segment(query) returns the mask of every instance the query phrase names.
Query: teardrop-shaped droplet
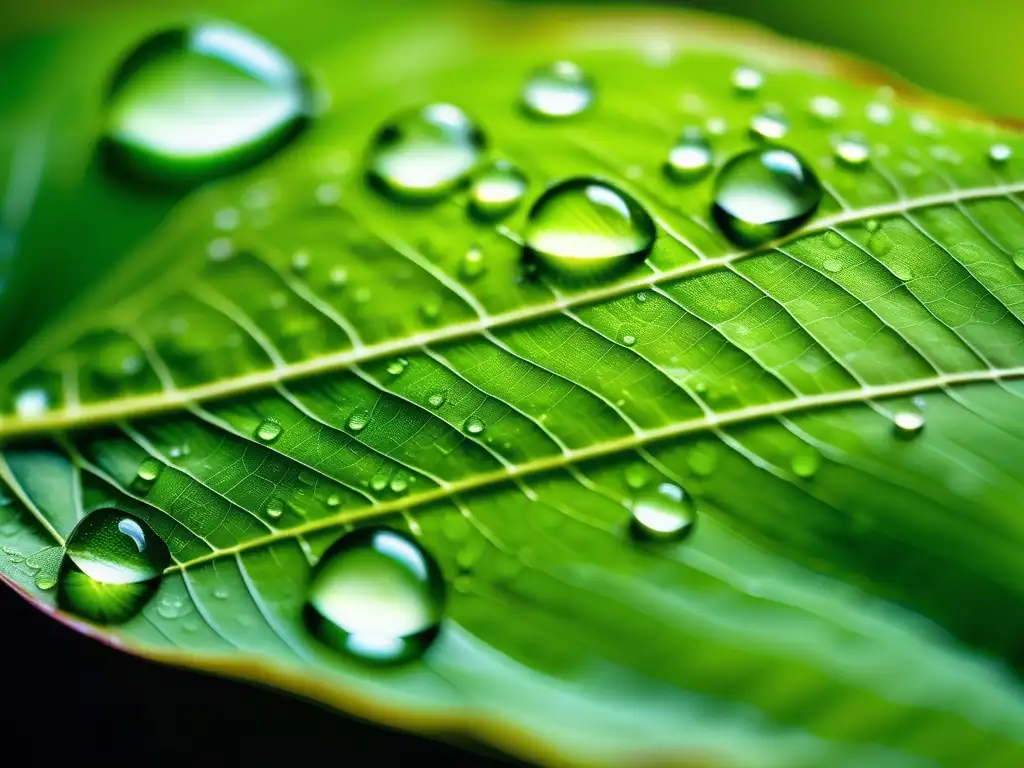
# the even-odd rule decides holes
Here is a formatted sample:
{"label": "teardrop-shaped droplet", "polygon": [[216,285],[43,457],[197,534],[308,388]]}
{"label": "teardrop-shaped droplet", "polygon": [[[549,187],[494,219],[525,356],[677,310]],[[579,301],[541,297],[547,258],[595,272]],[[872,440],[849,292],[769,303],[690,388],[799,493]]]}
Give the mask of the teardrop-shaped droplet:
{"label": "teardrop-shaped droplet", "polygon": [[710,143],[699,128],[688,128],[681,135],[676,143],[671,149],[665,165],[665,173],[673,180],[684,183],[691,183],[704,177],[712,168],[712,154]]}
{"label": "teardrop-shaped droplet", "polygon": [[397,663],[420,657],[437,636],[446,605],[446,584],[434,558],[408,535],[382,527],[358,529],[342,537],[327,550],[313,571],[304,611],[307,626],[316,637],[333,648],[368,663],[379,664]]}
{"label": "teardrop-shaped droplet", "polygon": [[760,71],[750,67],[740,67],[732,72],[732,85],[737,94],[744,96],[750,96],[756,94],[761,88],[764,82],[764,76]]}
{"label": "teardrop-shaped droplet", "polygon": [[837,139],[834,145],[834,154],[840,164],[849,168],[860,168],[865,166],[870,156],[870,149],[864,137],[858,134],[850,134]]}
{"label": "teardrop-shaped droplet", "polygon": [[269,443],[277,439],[283,432],[283,426],[275,420],[269,419],[264,419],[258,426],[254,435],[262,442]]}
{"label": "teardrop-shaped droplet", "polygon": [[548,189],[532,206],[524,234],[526,259],[562,277],[583,279],[603,277],[626,268],[644,259],[654,243],[656,232],[651,216],[630,196],[605,182],[590,178],[582,177],[563,181]]}
{"label": "teardrop-shaped droplet", "polygon": [[467,433],[473,435],[479,435],[484,431],[486,426],[483,420],[474,416],[466,420],[464,428]]}
{"label": "teardrop-shaped droplet", "polygon": [[902,411],[895,414],[893,418],[894,427],[897,435],[904,439],[909,439],[915,437],[921,433],[925,425],[925,421],[924,417],[921,413],[914,411]]}
{"label": "teardrop-shaped droplet", "polygon": [[693,507],[682,488],[670,483],[662,483],[652,490],[638,493],[633,500],[631,510],[631,529],[634,536],[642,540],[664,542],[679,541],[692,532],[695,520]]}
{"label": "teardrop-shaped droplet", "polygon": [[478,164],[486,144],[485,136],[477,124],[458,107],[451,104],[436,103],[402,112],[382,127],[373,140],[368,159],[368,176],[376,187],[389,196],[403,202],[433,202],[446,196],[467,179]]}
{"label": "teardrop-shaped droplet", "polygon": [[205,23],[190,28],[165,31],[148,38],[127,57],[114,74],[109,88],[105,151],[117,168],[134,176],[161,182],[192,183],[253,165],[283,146],[307,124],[313,100],[304,76],[283,53],[250,32],[222,23]]}
{"label": "teardrop-shaped droplet", "polygon": [[1012,150],[1009,145],[1002,143],[997,143],[990,146],[988,153],[989,160],[992,164],[997,166],[1006,164],[1012,157]]}
{"label": "teardrop-shaped droplet", "polygon": [[586,110],[594,100],[594,87],[589,77],[575,63],[560,61],[536,70],[531,74],[524,85],[521,97],[524,109],[534,117],[559,119],[575,116]]}
{"label": "teardrop-shaped droplet", "polygon": [[80,521],[68,538],[58,583],[58,600],[61,607],[100,623],[115,623],[124,621],[137,614],[157,589],[163,571],[170,565],[170,554],[164,541],[142,520],[118,509],[104,508],[93,511]]}
{"label": "teardrop-shaped droplet", "polygon": [[474,178],[470,193],[470,211],[476,218],[492,221],[508,215],[521,203],[528,186],[527,176],[515,166],[508,162],[499,160],[494,162]]}
{"label": "teardrop-shaped droplet", "polygon": [[751,247],[794,231],[812,216],[821,201],[822,189],[817,177],[808,165],[791,151],[780,148],[750,150],[733,158],[719,171],[716,178],[712,214],[716,222],[726,236],[740,246]]}
{"label": "teardrop-shaped droplet", "polygon": [[750,126],[751,134],[757,138],[772,142],[781,140],[788,132],[789,125],[780,109],[773,108],[768,108],[751,117]]}

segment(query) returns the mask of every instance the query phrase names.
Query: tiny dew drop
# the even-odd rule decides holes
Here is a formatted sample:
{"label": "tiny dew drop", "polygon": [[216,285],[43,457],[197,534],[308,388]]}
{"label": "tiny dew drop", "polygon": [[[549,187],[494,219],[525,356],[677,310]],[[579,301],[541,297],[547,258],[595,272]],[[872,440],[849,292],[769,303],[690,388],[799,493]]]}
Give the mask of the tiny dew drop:
{"label": "tiny dew drop", "polygon": [[402,476],[395,476],[390,482],[389,486],[391,491],[396,494],[404,494],[408,489],[408,480]]}
{"label": "tiny dew drop", "polygon": [[814,214],[822,198],[822,187],[812,169],[800,158],[789,150],[777,148],[751,150],[734,157],[723,166],[716,177],[713,197],[712,216],[725,235],[739,246],[752,247],[794,231]]}
{"label": "tiny dew drop", "polygon": [[350,416],[347,422],[347,428],[353,432],[360,432],[366,427],[370,419],[370,411],[361,408],[354,411]]}
{"label": "tiny dew drop", "polygon": [[501,218],[511,213],[521,202],[527,190],[528,182],[526,175],[516,167],[507,161],[500,160],[494,162],[475,177],[470,190],[470,211],[476,218],[489,221]]}
{"label": "tiny dew drop", "polygon": [[446,585],[434,558],[408,535],[382,527],[360,529],[345,535],[328,548],[313,571],[304,608],[304,619],[312,634],[328,646],[370,664],[393,664],[417,658],[427,650],[438,634],[447,601]]}
{"label": "tiny dew drop", "polygon": [[467,419],[464,426],[465,431],[469,434],[474,435],[480,435],[485,429],[485,424],[481,418],[473,416]]}
{"label": "tiny dew drop", "polygon": [[438,391],[429,395],[427,400],[429,407],[436,409],[442,407],[446,401],[446,393],[443,391]]}
{"label": "tiny dew drop", "polygon": [[848,168],[860,168],[866,165],[870,157],[870,149],[864,137],[858,134],[851,134],[838,138],[833,148],[835,156],[840,164]]}
{"label": "tiny dew drop", "polygon": [[642,488],[648,483],[649,475],[648,471],[644,465],[640,463],[633,463],[628,466],[625,471],[625,480],[628,487],[634,490]]}
{"label": "tiny dew drop", "polygon": [[695,519],[693,507],[683,489],[671,483],[662,483],[650,491],[638,493],[633,500],[631,510],[631,531],[634,537],[641,540],[659,542],[672,542],[679,541],[688,536],[693,530]]}
{"label": "tiny dew drop", "polygon": [[712,168],[712,153],[710,144],[700,128],[690,127],[683,131],[678,140],[670,150],[664,168],[666,175],[674,181],[685,183],[691,183],[704,177]]}
{"label": "tiny dew drop", "polygon": [[388,487],[389,481],[388,475],[384,473],[377,473],[370,479],[370,486],[372,490],[379,492],[384,490]]}
{"label": "tiny dew drop", "polygon": [[80,521],[68,538],[58,581],[58,602],[60,607],[99,623],[121,623],[137,614],[156,591],[163,571],[170,565],[170,554],[165,543],[144,521],[118,509],[104,508],[93,511]]}
{"label": "tiny dew drop", "polygon": [[267,516],[273,519],[279,519],[283,515],[285,508],[284,502],[280,498],[274,497],[266,502],[265,511]]}
{"label": "tiny dew drop", "polygon": [[562,277],[586,279],[606,276],[626,268],[644,259],[654,243],[656,230],[650,215],[630,196],[605,182],[585,177],[576,177],[557,183],[542,194],[531,208],[524,233],[525,244],[524,257],[530,265],[536,264]]}
{"label": "tiny dew drop", "polygon": [[997,166],[1006,164],[1011,158],[1013,153],[1011,148],[1007,144],[1001,143],[996,143],[991,146],[988,151],[988,156],[989,160],[992,164]]}
{"label": "tiny dew drop", "polygon": [[397,376],[402,374],[406,369],[408,365],[408,361],[404,358],[398,358],[388,363],[386,367],[386,372],[392,376]]}
{"label": "tiny dew drop", "polygon": [[828,96],[818,96],[811,99],[809,107],[811,114],[823,123],[832,123],[842,116],[843,111],[842,106],[836,99]]}
{"label": "tiny dew drop", "polygon": [[273,419],[264,419],[258,426],[254,435],[262,442],[269,443],[277,439],[284,431],[282,425]]}
{"label": "tiny dew drop", "polygon": [[434,202],[448,195],[469,176],[478,164],[486,144],[484,134],[477,124],[458,107],[451,104],[437,103],[399,113],[381,128],[373,140],[368,159],[368,178],[384,194],[403,202]]}
{"label": "tiny dew drop", "polygon": [[625,346],[630,347],[634,346],[636,342],[636,337],[633,335],[627,334],[622,337],[622,342]]}
{"label": "tiny dew drop", "polygon": [[737,94],[744,96],[750,96],[756,94],[761,88],[764,82],[764,75],[759,71],[750,67],[739,67],[732,72],[732,85]]}
{"label": "tiny dew drop", "polygon": [[808,479],[814,476],[820,468],[821,464],[821,456],[819,452],[813,449],[809,449],[793,456],[791,460],[791,469],[796,476],[804,479]]}
{"label": "tiny dew drop", "polygon": [[313,100],[305,77],[284,54],[252,33],[223,23],[214,22],[157,33],[137,46],[117,68],[108,87],[105,154],[116,170],[159,183],[193,183],[248,167],[268,157],[296,136],[308,122]]}
{"label": "tiny dew drop", "polygon": [[459,271],[462,278],[466,280],[474,280],[484,273],[486,269],[482,251],[476,247],[472,247],[464,255],[459,266]]}
{"label": "tiny dew drop", "polygon": [[529,76],[522,90],[521,99],[523,107],[528,114],[538,118],[561,119],[578,115],[587,109],[594,101],[594,87],[589,77],[576,64],[565,61],[559,61],[536,70]]}
{"label": "tiny dew drop", "polygon": [[915,437],[921,433],[925,425],[925,419],[923,415],[914,411],[902,411],[895,414],[893,419],[894,426],[897,436],[905,439],[909,439]]}
{"label": "tiny dew drop", "polygon": [[879,102],[872,102],[867,105],[865,112],[869,121],[877,125],[888,125],[892,123],[893,117],[893,110],[889,105]]}
{"label": "tiny dew drop", "polygon": [[778,141],[785,137],[788,132],[788,124],[784,116],[779,108],[767,108],[751,118],[750,125],[751,134],[756,137],[771,142]]}

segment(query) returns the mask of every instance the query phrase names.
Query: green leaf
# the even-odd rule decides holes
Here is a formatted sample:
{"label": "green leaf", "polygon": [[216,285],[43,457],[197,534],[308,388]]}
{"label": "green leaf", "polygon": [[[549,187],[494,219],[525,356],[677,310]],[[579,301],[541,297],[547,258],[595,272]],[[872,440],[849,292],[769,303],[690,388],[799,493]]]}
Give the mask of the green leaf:
{"label": "green leaf", "polygon": [[[1024,760],[1021,463],[1024,453],[1024,281],[1014,258],[1024,247],[1024,140],[962,109],[889,88],[859,66],[727,24],[673,12],[581,12],[571,16],[494,6],[306,52],[332,103],[308,137],[254,170],[194,193],[138,248],[35,333],[0,369],[0,574],[29,598],[80,629],[134,653],[275,685],[357,714],[407,728],[468,734],[534,761],[598,765],[645,759],[749,766],[930,765],[1015,766]],[[343,532],[371,522],[409,532],[439,561],[450,595],[439,638],[421,659],[390,669],[369,668],[331,650],[307,633],[300,616],[312,565]],[[498,226],[467,217],[464,189],[431,206],[406,207],[383,198],[365,184],[363,154],[375,130],[397,111],[424,101],[455,102],[482,125],[494,156],[513,160],[529,177],[527,204]],[[725,125],[711,140],[716,165],[750,146],[749,118],[772,102],[785,109],[790,145],[816,169],[827,194],[815,217],[797,232],[755,250],[737,250],[717,232],[709,213],[712,177],[688,185],[668,180],[661,168],[680,130],[691,123]],[[651,214],[659,232],[649,259],[623,276],[580,287],[521,277],[520,233],[531,201],[549,184],[576,175],[599,176],[627,192]],[[154,597],[127,623],[100,627],[57,610],[57,553],[82,515],[110,505],[134,513],[166,541],[173,559]],[[563,123],[528,119],[516,105],[523,80],[539,63],[572,59],[596,82],[594,108]],[[633,497],[668,481],[695,498],[698,522],[686,541],[658,547],[633,540],[628,530]],[[862,132],[873,149],[867,167],[851,170],[833,160],[834,135]],[[753,97],[735,94],[730,76],[739,64],[761,68],[766,82]],[[843,115],[825,126],[808,105],[822,95],[837,100]],[[895,420],[922,413],[921,435],[903,440]],[[226,208],[240,212],[241,226],[222,233],[214,220]],[[987,150],[998,141],[1016,152],[1006,164],[990,163]],[[466,253],[481,252],[483,273],[466,277]],[[268,419],[282,429],[269,440],[257,436]],[[148,488],[135,482],[145,462]]]}

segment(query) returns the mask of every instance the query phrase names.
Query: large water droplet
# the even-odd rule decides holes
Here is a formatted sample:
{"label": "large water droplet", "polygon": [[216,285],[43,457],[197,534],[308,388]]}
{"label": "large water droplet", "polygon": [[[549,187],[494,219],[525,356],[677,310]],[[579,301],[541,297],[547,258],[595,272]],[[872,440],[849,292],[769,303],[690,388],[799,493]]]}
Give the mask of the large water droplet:
{"label": "large water droplet", "polygon": [[470,210],[475,217],[486,220],[494,220],[510,214],[521,203],[529,182],[525,174],[509,162],[500,160],[493,163],[474,178],[470,193]]}
{"label": "large water droplet", "polygon": [[710,145],[707,139],[699,128],[692,127],[683,131],[677,142],[671,149],[665,165],[665,173],[673,180],[685,183],[691,183],[704,177],[710,170],[712,166],[712,153]]}
{"label": "large water droplet", "polygon": [[737,245],[751,247],[792,232],[813,215],[822,198],[822,188],[814,172],[794,153],[780,148],[750,150],[733,158],[720,170],[715,181],[712,215],[724,234]]}
{"label": "large water droplet", "polygon": [[240,169],[264,159],[295,136],[307,122],[313,100],[303,75],[283,53],[253,34],[223,23],[206,23],[192,27],[161,32],[145,40],[120,64],[109,86],[105,151],[118,168],[140,177],[162,182],[191,183]]}
{"label": "large water droplet", "polygon": [[275,420],[269,419],[264,419],[258,426],[254,435],[262,442],[269,443],[277,439],[283,432],[283,426]]}
{"label": "large water droplet", "polygon": [[915,437],[921,433],[925,425],[925,418],[921,413],[913,411],[902,411],[895,414],[893,418],[894,426],[897,436],[905,439],[909,439]]}
{"label": "large water droplet", "polygon": [[469,434],[474,435],[479,435],[485,430],[486,426],[483,420],[475,416],[467,419],[464,426],[465,431]]}
{"label": "large water droplet", "polygon": [[307,624],[314,635],[331,647],[370,663],[395,663],[418,657],[427,649],[437,635],[446,604],[446,585],[434,558],[409,536],[386,528],[374,527],[357,530],[342,537],[326,551],[312,574],[304,615]]}
{"label": "large water droplet", "polygon": [[575,63],[560,61],[534,71],[524,85],[521,97],[524,109],[533,116],[544,118],[567,118],[581,113],[590,106],[594,98],[594,89],[591,80]]}
{"label": "large water droplet", "polygon": [[58,599],[60,606],[99,623],[112,623],[124,621],[135,615],[155,592],[162,574],[170,563],[170,554],[165,543],[145,522],[118,509],[105,508],[92,511],[74,529],[68,539],[59,579]]}
{"label": "large water droplet", "polygon": [[370,413],[367,409],[359,408],[354,411],[350,416],[347,423],[348,429],[353,432],[360,432],[366,427],[370,419]]}
{"label": "large water droplet", "polygon": [[681,540],[692,531],[695,520],[694,510],[684,491],[679,486],[669,483],[662,483],[650,491],[639,493],[634,499],[632,505],[631,530],[634,536],[644,540],[664,542]]}
{"label": "large water droplet", "polygon": [[404,202],[433,202],[447,195],[467,178],[479,162],[486,143],[483,131],[458,107],[444,102],[404,111],[392,119],[377,134],[370,149],[368,173],[370,180],[384,193]]}
{"label": "large water droplet", "polygon": [[533,205],[524,234],[526,258],[559,275],[584,279],[604,276],[628,267],[644,258],[653,244],[656,234],[654,223],[648,213],[630,196],[605,182],[583,177],[563,181],[548,189]]}

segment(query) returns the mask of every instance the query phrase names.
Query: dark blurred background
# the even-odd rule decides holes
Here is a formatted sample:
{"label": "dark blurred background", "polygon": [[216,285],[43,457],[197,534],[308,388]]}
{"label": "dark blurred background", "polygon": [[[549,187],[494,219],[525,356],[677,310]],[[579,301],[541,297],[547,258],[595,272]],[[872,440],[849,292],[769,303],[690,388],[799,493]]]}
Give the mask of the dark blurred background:
{"label": "dark blurred background", "polygon": [[[0,589],[0,612],[5,628],[3,652],[5,670],[22,672],[24,679],[5,684],[4,752],[9,754],[16,741],[35,754],[35,762],[79,761],[84,754],[98,763],[184,764],[196,760],[291,764],[307,759],[359,765],[412,761],[453,766],[511,765],[499,758],[359,723],[287,696],[204,675],[168,668],[131,658],[84,638],[39,613],[7,589]],[[970,103],[991,114],[1024,121],[1023,0],[750,0],[693,0],[658,4],[707,9],[759,22],[785,35],[852,52],[887,67],[918,85]],[[81,38],[81,28],[123,22],[128,17],[145,14],[170,19],[212,14],[261,30],[274,29],[273,42],[286,50],[312,50],[335,43],[336,27],[318,19],[322,11],[336,18],[344,0],[186,0],[172,4],[162,0],[1,0],[3,16],[0,45],[0,195],[15,169],[37,160],[16,153],[33,152],[36,120],[51,121],[80,72],[54,70],[68,40]],[[78,211],[77,221],[86,221],[104,208],[134,207],[123,240],[129,242],[157,223],[174,200],[130,201],[114,192],[90,199],[90,209]],[[35,213],[6,198],[3,213],[20,226],[35,223],[38,234],[28,233],[38,254],[46,252],[48,226]],[[16,318],[3,311],[4,293],[0,285],[0,362],[6,346],[16,346]],[[0,225],[0,283],[5,259],[14,259],[22,233]],[[56,200],[59,220],[75,222],[65,197]]]}

